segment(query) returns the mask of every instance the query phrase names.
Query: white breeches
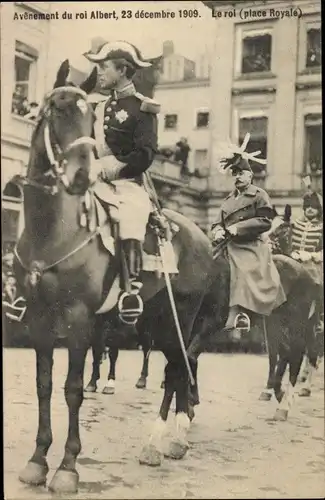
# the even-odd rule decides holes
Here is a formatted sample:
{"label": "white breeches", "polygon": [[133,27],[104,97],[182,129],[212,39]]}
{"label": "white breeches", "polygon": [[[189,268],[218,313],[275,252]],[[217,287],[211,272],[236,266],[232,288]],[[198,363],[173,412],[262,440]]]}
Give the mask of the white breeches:
{"label": "white breeches", "polygon": [[117,212],[113,215],[119,222],[120,237],[122,240],[129,239],[134,239],[143,242],[145,238],[146,228],[150,213],[153,208],[149,196],[143,187],[133,181],[121,179],[121,180],[113,181],[109,184],[99,181],[96,186],[95,190],[99,197],[107,203],[117,207]]}

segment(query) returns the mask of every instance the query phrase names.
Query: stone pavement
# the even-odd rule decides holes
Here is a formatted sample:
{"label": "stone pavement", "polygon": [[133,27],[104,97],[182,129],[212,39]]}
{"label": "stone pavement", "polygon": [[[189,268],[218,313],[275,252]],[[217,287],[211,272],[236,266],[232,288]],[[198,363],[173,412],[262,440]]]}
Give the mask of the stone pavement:
{"label": "stone pavement", "polygon": [[[139,465],[138,458],[158,411],[162,396],[160,385],[164,365],[163,356],[157,352],[152,353],[147,390],[138,390],[134,386],[139,374],[143,355],[137,351],[121,351],[118,360],[116,394],[112,396],[100,394],[86,394],[81,413],[81,436],[83,448],[78,460],[78,471],[80,475],[80,487],[75,499],[121,499],[196,498],[226,499],[257,498],[323,498],[325,493],[324,438],[324,373],[322,364],[314,379],[314,388],[311,398],[297,398],[287,422],[273,422],[272,418],[276,407],[276,402],[259,402],[258,397],[267,376],[267,356],[236,354],[203,354],[200,359],[199,374],[201,403],[196,409],[196,416],[189,431],[190,450],[182,462],[165,459],[161,468],[149,468]],[[35,379],[35,356],[33,350],[15,349],[3,349],[4,379],[4,487],[6,500],[27,499],[55,499],[45,488],[30,488],[18,482],[18,475],[33,452],[38,418]],[[49,481],[62,458],[67,430],[67,412],[64,399],[63,389],[67,366],[67,351],[59,348],[55,351],[54,384],[52,403],[53,443],[49,451],[48,460],[50,468]],[[91,357],[89,352],[84,381],[88,382],[91,369]],[[105,383],[107,364],[103,363],[100,391]],[[171,430],[175,419],[171,414],[168,424]]]}

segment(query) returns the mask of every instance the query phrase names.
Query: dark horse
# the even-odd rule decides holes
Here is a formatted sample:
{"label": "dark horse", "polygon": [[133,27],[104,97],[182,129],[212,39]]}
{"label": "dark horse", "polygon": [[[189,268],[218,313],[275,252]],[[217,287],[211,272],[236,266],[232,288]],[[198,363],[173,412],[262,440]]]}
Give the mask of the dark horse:
{"label": "dark horse", "polygon": [[[188,351],[196,368],[199,354],[204,350],[206,343],[215,333],[224,327],[228,315],[229,293],[229,267],[225,259],[219,259],[218,265],[214,267],[214,278],[204,297],[194,324],[191,342]],[[115,390],[116,366],[119,352],[120,340],[114,334],[117,328],[121,328],[117,321],[117,312],[113,312],[98,318],[96,325],[96,334],[92,347],[93,364],[91,378],[85,389],[85,392],[97,392],[97,383],[100,378],[100,367],[104,350],[108,346],[109,369],[107,383],[103,389],[104,394],[114,394]],[[145,310],[146,314],[142,316],[132,333],[136,335],[137,343],[142,346],[143,356],[143,361],[140,375],[136,383],[137,388],[142,389],[146,387],[150,355],[154,344],[159,346],[159,338],[165,334],[149,305]],[[197,384],[189,392],[190,403],[191,407],[199,403],[198,389]],[[191,420],[194,416],[194,409],[190,408]],[[164,379],[160,387],[164,388]]]}
{"label": "dark horse", "polygon": [[[288,301],[277,310],[267,319],[264,325],[267,343],[269,363],[269,372],[266,387],[260,395],[260,400],[268,401],[272,398],[273,389],[277,399],[280,403],[280,407],[277,411],[276,416],[279,420],[287,419],[289,408],[292,403],[294,389],[301,366],[304,354],[306,353],[309,364],[312,368],[316,369],[319,350],[319,333],[315,327],[318,321],[316,313],[310,316],[313,299],[314,282],[302,264],[290,258],[291,206],[286,206],[283,218],[275,214],[273,231],[269,235],[275,262],[288,293]],[[299,396],[309,396],[311,380],[313,370],[309,369],[306,382],[299,392]],[[282,378],[289,363],[289,384],[286,395],[281,387]]]}
{"label": "dark horse", "polygon": [[[76,460],[81,450],[79,430],[79,413],[83,398],[83,378],[86,353],[96,334],[94,330],[95,314],[104,301],[104,281],[111,284],[119,268],[119,260],[104,249],[98,232],[80,224],[80,212],[87,191],[92,197],[89,175],[95,141],[91,140],[94,118],[93,111],[86,94],[93,89],[96,81],[95,71],[79,88],[67,84],[69,64],[66,60],[60,67],[53,90],[46,96],[32,137],[30,156],[24,188],[25,229],[18,243],[15,255],[15,273],[24,290],[28,305],[27,320],[36,354],[37,386],[39,417],[35,449],[20,477],[20,481],[33,485],[45,484],[48,471],[47,454],[52,442],[51,408],[53,352],[56,335],[66,336],[69,355],[68,372],[64,390],[68,408],[69,424],[64,456],[49,486],[53,492],[77,492],[79,478],[76,468]],[[171,444],[173,458],[183,458],[188,448],[186,434],[189,426],[188,401],[189,378],[172,317],[164,279],[157,277],[154,273],[144,272],[142,278],[144,285],[141,291],[145,305],[142,322],[149,321],[150,331],[154,333],[157,321],[163,334],[156,339],[167,360],[165,372],[165,390],[160,410],[148,443],[142,450],[140,462],[149,465],[160,465],[162,455],[160,445],[172,399],[176,392],[176,435]],[[191,355],[192,332],[205,292],[216,276],[209,239],[196,225],[178,213],[165,210],[166,217],[180,228],[172,242],[178,258],[179,272],[173,281],[173,291],[185,345],[188,349],[188,358],[195,375],[196,371],[195,356]],[[214,303],[215,316],[220,316],[219,306]]]}
{"label": "dark horse", "polygon": [[[117,317],[117,312],[114,311],[110,314],[99,317],[96,323],[96,330],[102,333],[96,335],[95,341],[92,346],[92,355],[93,359],[92,368],[92,373],[89,382],[85,388],[85,392],[97,392],[97,383],[100,379],[100,368],[104,359],[108,357],[109,363],[107,382],[101,393],[111,395],[115,393],[116,368],[119,352],[123,338],[128,334],[120,323]],[[153,346],[153,339],[150,332],[140,332],[139,326],[133,328],[129,335],[133,335],[134,344],[142,347],[143,359],[140,376],[135,384],[136,388],[142,389],[146,388],[147,382],[149,363],[149,359]],[[122,339],[116,336],[116,330],[121,331]]]}

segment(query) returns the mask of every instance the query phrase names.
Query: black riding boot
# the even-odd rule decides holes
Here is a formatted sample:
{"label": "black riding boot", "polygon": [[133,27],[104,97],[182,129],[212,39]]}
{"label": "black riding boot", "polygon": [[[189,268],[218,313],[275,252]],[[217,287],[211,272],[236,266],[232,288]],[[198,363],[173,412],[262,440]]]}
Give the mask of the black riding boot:
{"label": "black riding boot", "polygon": [[133,239],[122,240],[123,249],[127,266],[128,274],[131,285],[131,289],[135,291],[142,287],[142,283],[138,280],[142,267],[142,245],[140,241]]}
{"label": "black riding boot", "polygon": [[142,267],[142,246],[140,241],[132,239],[128,239],[126,240],[122,240],[122,248],[123,252],[122,261],[122,288],[123,292],[118,302],[119,316],[124,323],[131,325],[135,325],[136,321],[143,311],[143,303],[139,292],[142,287],[142,283],[138,280]]}

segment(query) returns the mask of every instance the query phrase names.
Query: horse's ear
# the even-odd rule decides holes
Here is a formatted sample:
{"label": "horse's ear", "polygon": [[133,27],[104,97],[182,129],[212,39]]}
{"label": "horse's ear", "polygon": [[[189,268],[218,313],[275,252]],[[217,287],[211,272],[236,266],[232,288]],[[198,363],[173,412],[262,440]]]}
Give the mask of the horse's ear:
{"label": "horse's ear", "polygon": [[97,71],[97,67],[94,67],[92,71],[85,81],[81,84],[80,83],[80,88],[88,94],[95,88],[97,81],[98,72]]}
{"label": "horse's ear", "polygon": [[70,71],[70,64],[68,59],[64,60],[66,61],[63,61],[57,73],[56,80],[54,86],[54,88],[60,87],[66,85],[66,81]]}
{"label": "horse's ear", "polygon": [[291,218],[292,213],[292,209],[291,205],[287,204],[286,205],[284,211],[284,220],[285,222],[289,222]]}

